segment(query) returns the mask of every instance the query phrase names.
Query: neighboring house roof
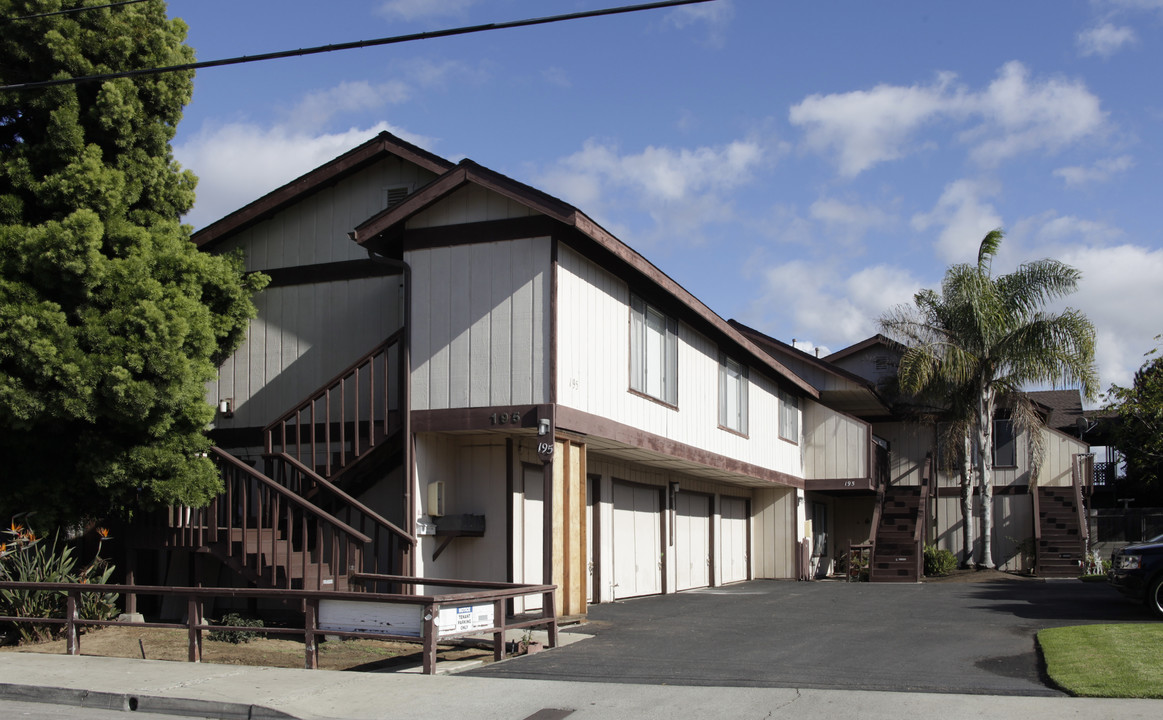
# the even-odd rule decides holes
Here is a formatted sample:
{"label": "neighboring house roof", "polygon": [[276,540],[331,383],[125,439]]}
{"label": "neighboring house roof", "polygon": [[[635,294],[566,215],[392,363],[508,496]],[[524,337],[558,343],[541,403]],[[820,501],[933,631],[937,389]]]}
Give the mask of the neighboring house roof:
{"label": "neighboring house roof", "polygon": [[399,203],[376,214],[356,227],[350,235],[360,245],[374,251],[383,253],[402,237],[408,219],[466,185],[474,184],[520,203],[575,230],[581,235],[612,255],[621,263],[674,298],[705,325],[741,348],[776,376],[786,380],[812,398],[820,398],[817,389],[773,358],[712,311],[678,283],[574,206],[551,195],[466,159],[455,167]]}
{"label": "neighboring house roof", "polygon": [[382,132],[370,140],[305,174],[194,233],[191,240],[201,249],[209,249],[231,236],[273,215],[289,205],[298,202],[388,156],[396,156],[420,166],[436,174],[443,174],[456,165],[387,132]]}
{"label": "neighboring house roof", "polygon": [[796,366],[805,367],[810,370],[801,374],[819,390],[821,401],[834,409],[860,416],[881,415],[889,412],[889,407],[879,396],[873,383],[858,375],[776,339],[732,319],[728,323],[782,363],[790,365],[794,371],[800,372]]}
{"label": "neighboring house roof", "polygon": [[903,352],[904,346],[897,342],[881,334],[877,334],[871,337],[835,352],[822,359],[828,362],[835,362],[865,350],[879,345],[898,352]]}

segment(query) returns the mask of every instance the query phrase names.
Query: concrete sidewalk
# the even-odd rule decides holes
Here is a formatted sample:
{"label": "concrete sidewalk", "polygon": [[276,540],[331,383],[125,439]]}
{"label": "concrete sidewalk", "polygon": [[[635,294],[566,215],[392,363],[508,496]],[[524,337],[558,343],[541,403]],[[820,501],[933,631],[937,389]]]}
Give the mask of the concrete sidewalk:
{"label": "concrete sidewalk", "polygon": [[1160,718],[1163,701],[1089,699],[732,687],[692,687],[481,678],[452,675],[388,674],[298,670],[59,655],[0,653],[0,699],[215,718],[380,719],[430,717],[519,720],[530,718],[640,718],[666,720],[730,716],[817,719],[928,717],[955,718],[1020,717],[1024,720],[1058,720],[1104,718]]}

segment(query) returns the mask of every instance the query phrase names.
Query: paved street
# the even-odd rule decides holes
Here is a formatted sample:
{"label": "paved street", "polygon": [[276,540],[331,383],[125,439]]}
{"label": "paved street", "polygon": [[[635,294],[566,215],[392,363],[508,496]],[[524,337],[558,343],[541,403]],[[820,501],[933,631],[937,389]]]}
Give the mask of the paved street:
{"label": "paved street", "polygon": [[1062,696],[1044,681],[1034,637],[1041,628],[1089,623],[1153,621],[1145,609],[1125,601],[1103,583],[1020,580],[965,583],[889,584],[801,583],[781,581],[758,581],[723,588],[590,606],[590,624],[578,631],[592,633],[594,639],[549,653],[526,657],[472,671],[473,676],[630,683],[939,692],[1009,695]]}

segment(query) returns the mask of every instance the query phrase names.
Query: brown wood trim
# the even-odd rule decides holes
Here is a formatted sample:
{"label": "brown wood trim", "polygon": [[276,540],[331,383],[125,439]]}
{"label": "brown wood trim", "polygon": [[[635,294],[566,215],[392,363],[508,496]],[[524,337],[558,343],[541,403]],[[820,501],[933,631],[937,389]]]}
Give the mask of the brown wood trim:
{"label": "brown wood trim", "polygon": [[874,481],[871,477],[863,477],[859,478],[831,478],[807,479],[805,483],[805,491],[867,491],[876,489]]}
{"label": "brown wood trim", "polygon": [[[1029,494],[1031,490],[1029,485],[1021,484],[1023,485],[1016,485],[994,486],[991,494],[994,496],[1009,496]],[[946,486],[937,488],[935,493],[937,497],[950,497],[961,498],[961,489],[959,485],[957,486]],[[981,495],[980,487],[974,485],[973,489],[973,493],[976,497]]]}
{"label": "brown wood trim", "polygon": [[720,430],[739,437],[746,439],[750,439],[748,433],[743,433],[723,425],[721,423],[716,427]]}
{"label": "brown wood trim", "polygon": [[402,246],[404,251],[414,251],[442,247],[448,247],[540,237],[551,237],[555,231],[560,231],[561,223],[543,215],[413,229],[406,230],[403,235]]}
{"label": "brown wood trim", "polygon": [[649,450],[704,466],[746,476],[771,483],[800,489],[804,489],[804,479],[715,453],[635,428],[600,416],[559,405],[556,409],[556,423],[564,429],[605,438],[631,446]]}
{"label": "brown wood trim", "polygon": [[265,269],[259,271],[271,278],[268,288],[282,287],[360,279],[399,275],[402,269],[365,259],[352,260],[299,266]]}
{"label": "brown wood trim", "polygon": [[[517,405],[476,408],[460,408],[429,410],[414,410],[411,414],[413,433],[426,432],[475,431],[494,431],[537,430],[539,418],[546,418],[550,420],[552,434],[553,416],[553,405]],[[520,422],[517,426],[511,423],[493,424],[490,418],[494,414],[506,414],[510,416],[515,412],[520,414]]]}
{"label": "brown wood trim", "polygon": [[678,405],[672,404],[641,391],[636,390],[632,388],[628,388],[627,391],[630,394],[654,403],[670,410],[678,411],[679,409]]}

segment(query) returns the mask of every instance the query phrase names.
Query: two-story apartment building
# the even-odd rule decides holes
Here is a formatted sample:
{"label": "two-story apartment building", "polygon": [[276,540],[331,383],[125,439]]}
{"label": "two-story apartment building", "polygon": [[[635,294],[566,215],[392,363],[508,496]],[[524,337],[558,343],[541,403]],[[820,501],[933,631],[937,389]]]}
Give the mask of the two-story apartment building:
{"label": "two-story apartment building", "polygon": [[[467,160],[454,164],[385,133],[197,232],[193,240],[207,252],[242,251],[248,268],[271,276],[245,343],[223,365],[207,396],[222,409],[212,432],[219,446],[257,470],[271,474],[292,455],[309,472],[331,479],[397,528],[407,548],[394,570],[429,577],[556,583],[562,614],[583,614],[587,604],[759,578],[794,578],[805,572],[801,542],[810,525],[806,491],[873,487],[874,446],[870,424],[840,402],[847,394],[811,383],[719,316],[621,240],[569,204]],[[866,385],[856,403],[875,402]]]}

